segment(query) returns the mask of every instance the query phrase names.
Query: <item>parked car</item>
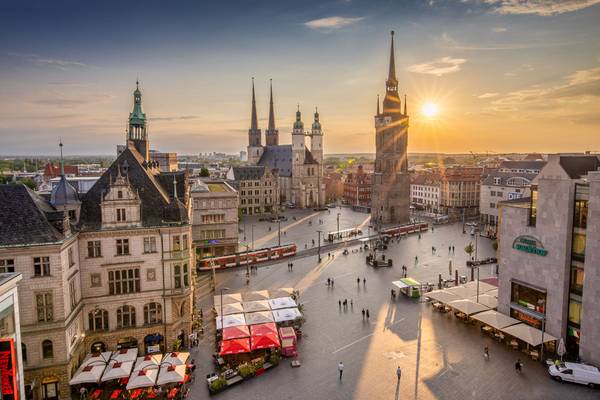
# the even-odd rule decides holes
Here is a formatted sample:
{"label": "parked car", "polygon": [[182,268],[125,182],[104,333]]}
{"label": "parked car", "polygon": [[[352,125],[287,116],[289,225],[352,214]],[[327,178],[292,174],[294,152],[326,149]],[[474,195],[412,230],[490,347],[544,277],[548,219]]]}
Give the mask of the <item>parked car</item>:
{"label": "parked car", "polygon": [[560,382],[567,381],[586,385],[592,388],[596,387],[600,387],[600,371],[594,366],[584,364],[565,362],[564,364],[556,365],[552,365],[548,367],[548,372],[556,381]]}

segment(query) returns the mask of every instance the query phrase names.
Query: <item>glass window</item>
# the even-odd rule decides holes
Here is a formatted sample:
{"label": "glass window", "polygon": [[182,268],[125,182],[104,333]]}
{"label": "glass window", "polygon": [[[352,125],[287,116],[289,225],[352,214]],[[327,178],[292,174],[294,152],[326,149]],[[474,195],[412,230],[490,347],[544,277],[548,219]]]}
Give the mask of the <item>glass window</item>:
{"label": "glass window", "polygon": [[546,293],[537,290],[514,282],[512,282],[512,286],[511,301],[521,306],[535,311],[543,314],[545,313]]}
{"label": "glass window", "polygon": [[531,188],[531,198],[530,202],[529,219],[529,226],[536,226],[537,213],[538,195],[538,191],[537,187],[533,186]]}
{"label": "glass window", "polygon": [[70,300],[71,310],[74,310],[77,305],[77,294],[76,290],[75,279],[72,279],[69,283],[69,290]]}
{"label": "glass window", "polygon": [[574,221],[574,227],[584,229],[586,229],[587,225],[588,204],[588,200],[575,200]]}
{"label": "glass window", "polygon": [[154,253],[157,251],[156,246],[156,238],[154,237],[145,237],[144,240],[144,252],[147,253]]}
{"label": "glass window", "polygon": [[25,344],[23,343],[21,343],[21,353],[23,362],[27,363],[27,348]]}
{"label": "glass window", "polygon": [[133,269],[113,270],[108,272],[109,278],[109,292],[111,295],[116,294],[123,294],[140,292],[140,283],[139,268],[131,268]]}
{"label": "glass window", "polygon": [[129,240],[127,239],[116,239],[116,242],[117,256],[125,255],[129,255]]}
{"label": "glass window", "polygon": [[50,261],[49,257],[45,256],[46,257],[35,257],[33,258],[34,266],[34,276],[45,276],[50,275]]}
{"label": "glass window", "polygon": [[173,251],[180,251],[181,249],[181,240],[180,236],[176,235],[174,235],[172,240],[173,242]]}
{"label": "glass window", "polygon": [[101,257],[102,256],[101,251],[101,241],[97,240],[98,241],[88,241],[87,244],[88,257],[91,258]]}
{"label": "glass window", "polygon": [[144,306],[144,324],[148,325],[160,323],[162,322],[162,307],[160,303],[153,302],[155,303],[149,303]]}
{"label": "glass window", "polygon": [[188,287],[189,285],[189,279],[188,266],[189,265],[185,264],[183,266],[183,283],[184,287]]}
{"label": "glass window", "polygon": [[182,287],[182,283],[181,266],[177,265],[176,265],[174,267],[174,288],[180,288]]}
{"label": "glass window", "polygon": [[48,340],[44,340],[42,343],[42,348],[43,358],[52,358],[53,356],[53,345],[52,341]]}
{"label": "glass window", "polygon": [[0,273],[16,272],[15,271],[15,266],[14,259],[0,259]]}
{"label": "glass window", "polygon": [[70,247],[68,250],[68,259],[69,267],[71,267],[75,264],[74,257],[73,247]]}
{"label": "glass window", "polygon": [[117,327],[120,328],[134,327],[136,324],[136,320],[135,309],[133,306],[125,305],[117,309]]}
{"label": "glass window", "polygon": [[40,293],[36,295],[36,303],[38,322],[48,322],[53,320],[53,301],[51,293]]}
{"label": "glass window", "polygon": [[583,290],[584,278],[584,269],[575,266],[571,266],[571,271],[570,292],[581,295]]}
{"label": "glass window", "polygon": [[569,306],[569,322],[578,326],[580,325],[581,321],[582,304],[580,302],[573,299],[570,299]]}
{"label": "glass window", "polygon": [[126,221],[126,209],[122,208],[118,208],[120,209],[117,209],[117,221],[121,222]]}
{"label": "glass window", "polygon": [[91,311],[88,315],[89,329],[93,331],[99,331],[108,330],[109,328],[108,315],[108,311],[103,309],[98,309]]}
{"label": "glass window", "polygon": [[585,253],[586,241],[586,235],[584,234],[580,234],[574,233],[572,239],[572,252],[578,255],[584,255]]}

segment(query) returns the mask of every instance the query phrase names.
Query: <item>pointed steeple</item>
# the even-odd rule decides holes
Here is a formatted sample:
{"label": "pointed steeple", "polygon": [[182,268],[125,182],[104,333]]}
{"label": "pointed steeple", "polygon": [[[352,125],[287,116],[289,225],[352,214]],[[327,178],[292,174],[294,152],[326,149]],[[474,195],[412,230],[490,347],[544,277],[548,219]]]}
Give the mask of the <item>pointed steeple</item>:
{"label": "pointed steeple", "polygon": [[174,178],[173,181],[174,199],[178,199],[177,192],[177,180],[175,175],[172,177]]}
{"label": "pointed steeple", "polygon": [[380,115],[380,97],[378,93],[377,98],[377,111],[376,115]]}
{"label": "pointed steeple", "polygon": [[394,31],[391,31],[391,44],[390,51],[389,70],[387,82],[397,82],[395,70],[395,65],[394,44]]}
{"label": "pointed steeple", "polygon": [[254,131],[258,130],[258,122],[256,105],[255,94],[254,81],[254,77],[252,77],[252,106],[251,123],[251,127],[250,129]]}
{"label": "pointed steeple", "polygon": [[136,88],[133,93],[134,101],[133,109],[129,116],[127,135],[128,142],[133,143],[138,152],[143,156],[147,162],[149,159],[149,146],[147,134],[146,120],[146,116],[142,109],[141,94],[139,87],[139,81],[136,79]]}
{"label": "pointed steeple", "polygon": [[62,140],[61,138],[59,142],[60,154],[60,173],[61,177],[65,175],[64,169],[63,150],[63,145]]}
{"label": "pointed steeple", "polygon": [[312,125],[312,133],[314,134],[321,130],[321,125],[319,119],[319,115],[317,107],[315,107],[314,120],[314,121]]}
{"label": "pointed steeple", "polygon": [[299,104],[297,105],[296,120],[293,126],[294,130],[298,130],[302,131],[304,129],[304,125],[301,119],[301,114],[299,106]]}
{"label": "pointed steeple", "polygon": [[270,79],[270,94],[269,111],[269,115],[268,128],[265,133],[266,133],[266,144],[269,146],[275,146],[279,145],[278,135],[278,131],[275,126],[274,106],[272,84],[272,79]]}
{"label": "pointed steeple", "polygon": [[405,93],[404,98],[404,115],[407,115],[407,97]]}

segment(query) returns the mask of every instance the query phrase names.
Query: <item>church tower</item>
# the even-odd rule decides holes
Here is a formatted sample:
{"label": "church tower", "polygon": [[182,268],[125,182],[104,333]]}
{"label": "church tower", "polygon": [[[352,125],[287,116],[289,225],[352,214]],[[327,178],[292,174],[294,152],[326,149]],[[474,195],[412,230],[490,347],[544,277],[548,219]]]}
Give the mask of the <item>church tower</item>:
{"label": "church tower", "polygon": [[146,161],[149,161],[149,143],[147,135],[147,127],[145,114],[142,110],[141,97],[141,92],[139,89],[139,82],[136,80],[136,90],[133,92],[134,102],[133,110],[130,114],[128,124],[127,137],[128,145],[133,145]]}
{"label": "church tower", "polygon": [[270,85],[270,94],[269,113],[269,117],[268,128],[265,133],[266,135],[266,146],[275,146],[279,145],[278,131],[275,127],[274,107],[272,85],[272,79]]}
{"label": "church tower", "polygon": [[394,34],[392,30],[388,77],[386,81],[386,94],[384,98],[382,112],[379,111],[379,99],[377,106],[377,113],[375,117],[376,137],[376,151],[375,170],[373,178],[372,203],[371,216],[377,225],[394,223],[400,224],[409,222],[409,209],[410,181],[408,171],[407,149],[409,118],[406,112],[406,99],[404,113],[402,113],[401,102],[398,92],[398,83],[395,70],[394,41]]}
{"label": "church tower", "polygon": [[304,125],[301,119],[301,113],[298,104],[298,108],[296,114],[296,121],[294,122],[292,134],[292,142],[293,164],[298,165],[304,164],[306,151],[305,146],[305,138]]}
{"label": "church tower", "polygon": [[315,109],[314,117],[314,121],[312,125],[311,134],[311,152],[315,160],[321,165],[323,161],[323,136],[321,124],[319,120],[319,114],[317,109]]}
{"label": "church tower", "polygon": [[261,139],[261,131],[258,127],[258,122],[256,104],[254,84],[254,78],[252,78],[252,101],[251,122],[251,126],[248,132],[249,141],[248,150],[248,165],[255,165],[260,159],[264,150],[262,146]]}

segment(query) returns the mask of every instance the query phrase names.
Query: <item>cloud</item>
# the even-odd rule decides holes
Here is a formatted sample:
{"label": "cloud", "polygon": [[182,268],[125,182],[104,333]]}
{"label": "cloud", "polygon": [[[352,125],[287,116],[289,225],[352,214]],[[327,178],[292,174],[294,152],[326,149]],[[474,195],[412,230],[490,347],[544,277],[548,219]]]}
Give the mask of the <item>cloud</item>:
{"label": "cloud", "polygon": [[345,27],[360,21],[364,19],[364,17],[349,17],[334,16],[308,21],[303,24],[311,29],[324,32],[327,32]]}
{"label": "cloud", "polygon": [[63,70],[67,70],[73,68],[90,68],[94,69],[99,67],[80,62],[46,57],[34,54],[16,53],[7,53],[7,55],[25,60],[25,61],[44,67],[50,67],[59,69]]}
{"label": "cloud", "polygon": [[87,94],[84,96],[78,96],[71,94],[68,95],[53,93],[51,97],[46,97],[32,100],[28,102],[37,105],[61,108],[73,108],[90,104],[106,102],[111,100],[115,97],[107,94]]}
{"label": "cloud", "polygon": [[492,27],[492,31],[498,33],[506,32],[508,29],[505,27],[494,27],[493,29]]}
{"label": "cloud", "polygon": [[410,72],[440,76],[452,73],[460,72],[462,64],[466,63],[467,59],[458,58],[454,58],[447,56],[433,61],[417,64],[408,67],[407,70]]}
{"label": "cloud", "polygon": [[493,93],[484,93],[480,95],[477,96],[477,98],[481,99],[485,99],[497,97],[500,94],[495,92]]}
{"label": "cloud", "polygon": [[155,117],[150,117],[149,120],[154,121],[164,121],[185,120],[197,119],[201,118],[201,117],[197,115],[185,115],[183,116],[175,116]]}
{"label": "cloud", "polygon": [[444,32],[438,40],[440,44],[440,47],[452,50],[477,51],[499,51],[522,50],[538,48],[547,48],[551,47],[572,45],[574,43],[564,42],[547,42],[549,41],[527,43],[522,41],[510,43],[493,43],[495,44],[477,43],[473,44],[467,43],[463,43],[451,37],[448,33]]}
{"label": "cloud", "polygon": [[485,3],[489,4],[496,13],[505,14],[534,14],[542,16],[549,16],[577,11],[583,9],[599,4],[600,0],[485,0]]}

